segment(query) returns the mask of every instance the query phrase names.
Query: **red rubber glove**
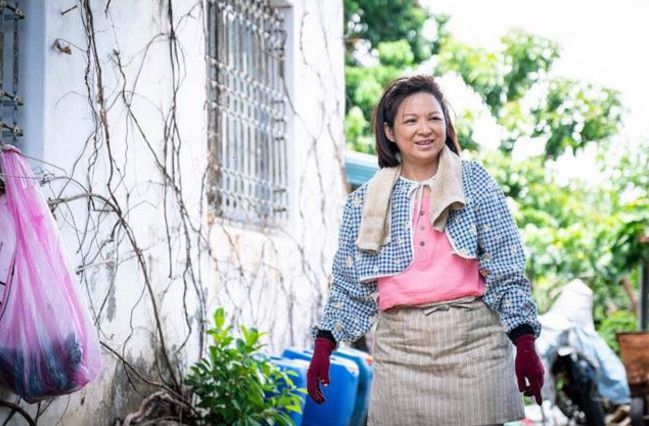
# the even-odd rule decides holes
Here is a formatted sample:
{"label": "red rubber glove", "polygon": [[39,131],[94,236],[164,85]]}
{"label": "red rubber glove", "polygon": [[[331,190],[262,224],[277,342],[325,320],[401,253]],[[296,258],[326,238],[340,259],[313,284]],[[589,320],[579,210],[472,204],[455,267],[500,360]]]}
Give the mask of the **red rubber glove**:
{"label": "red rubber glove", "polygon": [[330,382],[329,376],[330,358],[331,354],[335,348],[335,343],[324,337],[317,337],[315,340],[315,345],[312,358],[307,373],[307,391],[311,398],[316,403],[321,404],[326,401],[320,388],[320,384],[328,385]]}
{"label": "red rubber glove", "polygon": [[[534,336],[530,334],[524,334],[516,339],[514,343],[516,347],[515,371],[517,378],[519,390],[527,396],[534,396],[537,404],[541,405],[542,400],[541,393],[541,389],[543,385],[544,377],[544,369],[540,359],[535,349],[534,340]],[[529,384],[526,384],[526,378]]]}

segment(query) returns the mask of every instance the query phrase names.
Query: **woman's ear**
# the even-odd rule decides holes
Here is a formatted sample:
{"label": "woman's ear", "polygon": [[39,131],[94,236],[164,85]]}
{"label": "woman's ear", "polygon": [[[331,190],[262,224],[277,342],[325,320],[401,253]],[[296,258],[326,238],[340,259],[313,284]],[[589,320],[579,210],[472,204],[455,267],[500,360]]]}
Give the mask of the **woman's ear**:
{"label": "woman's ear", "polygon": [[395,141],[394,134],[392,130],[389,125],[385,122],[383,124],[384,131],[389,141],[394,143]]}

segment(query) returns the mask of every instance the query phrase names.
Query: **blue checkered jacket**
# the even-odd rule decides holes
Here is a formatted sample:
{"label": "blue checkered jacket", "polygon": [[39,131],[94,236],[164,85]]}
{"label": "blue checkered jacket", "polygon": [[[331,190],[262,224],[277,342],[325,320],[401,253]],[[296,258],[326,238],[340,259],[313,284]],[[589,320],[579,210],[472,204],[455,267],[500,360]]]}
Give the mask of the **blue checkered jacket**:
{"label": "blue checkered jacket", "polygon": [[[452,210],[447,221],[445,232],[456,254],[467,259],[479,259],[479,268],[482,275],[486,275],[484,301],[488,306],[499,313],[506,332],[516,329],[532,329],[537,338],[540,332],[536,306],[532,298],[530,284],[524,273],[525,255],[517,226],[508,208],[503,191],[483,167],[474,161],[462,160],[462,183],[467,205],[462,210]],[[339,246],[334,258],[330,293],[321,320],[313,329],[314,336],[321,330],[329,330],[337,341],[354,341],[368,332],[374,323],[378,312],[377,295],[377,278],[397,274],[405,270],[413,260],[413,248],[411,235],[412,217],[411,201],[408,191],[414,183],[398,178],[391,196],[391,238],[377,254],[359,250],[355,244],[359,229],[367,187],[367,183],[348,195],[344,210],[339,236]]]}

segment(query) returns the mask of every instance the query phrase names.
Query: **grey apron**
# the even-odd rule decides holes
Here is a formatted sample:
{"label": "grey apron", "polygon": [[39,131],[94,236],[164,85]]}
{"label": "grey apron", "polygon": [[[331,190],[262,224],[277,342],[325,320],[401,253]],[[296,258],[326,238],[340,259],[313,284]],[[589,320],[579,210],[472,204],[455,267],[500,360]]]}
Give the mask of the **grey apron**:
{"label": "grey apron", "polygon": [[399,307],[380,312],[375,332],[374,357],[374,371],[369,418],[369,426],[417,425],[477,425],[498,424],[519,420],[524,417],[522,396],[517,387],[514,368],[514,347],[507,337],[496,312],[487,307],[480,298],[469,297],[453,301],[430,304],[423,307]]}

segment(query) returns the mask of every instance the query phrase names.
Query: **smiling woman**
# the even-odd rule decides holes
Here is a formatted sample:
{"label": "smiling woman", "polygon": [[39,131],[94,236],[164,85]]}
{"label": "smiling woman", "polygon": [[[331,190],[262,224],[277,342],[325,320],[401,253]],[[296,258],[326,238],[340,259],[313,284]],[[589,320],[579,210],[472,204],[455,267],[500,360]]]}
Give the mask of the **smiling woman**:
{"label": "smiling woman", "polygon": [[315,350],[307,375],[307,388],[312,399],[319,404],[325,401],[319,385],[329,382],[329,357],[340,341],[355,341],[376,325],[373,352],[375,363],[369,418],[370,425],[417,424],[499,424],[523,418],[523,405],[519,391],[534,396],[539,404],[544,371],[533,344],[541,329],[525,272],[525,258],[520,236],[501,189],[479,163],[461,160],[455,131],[441,89],[431,77],[419,75],[395,80],[385,91],[376,107],[373,127],[380,168],[372,179],[349,195],[343,214],[338,248],[333,265],[331,290],[321,321],[314,328]]}
{"label": "smiling woman", "polygon": [[403,100],[399,107],[392,128],[387,122],[383,123],[385,133],[390,141],[396,144],[401,155],[402,163],[402,176],[416,180],[426,180],[436,173],[439,154],[444,146],[446,138],[446,123],[439,103],[433,95],[425,92],[419,92]]}
{"label": "smiling woman", "polygon": [[392,128],[387,122],[383,123],[385,133],[389,141],[396,144],[401,155],[403,164],[402,171],[402,176],[416,180],[425,180],[434,175],[437,169],[437,158],[443,147],[446,140],[446,124],[441,105],[431,93],[420,92],[414,94],[403,100],[399,107]]}
{"label": "smiling woman", "polygon": [[[404,167],[402,173],[405,177],[421,180],[429,178],[435,173],[437,166],[437,157],[445,144],[455,153],[459,155],[460,149],[456,139],[455,129],[451,121],[444,97],[437,84],[427,77],[415,76],[416,77],[398,79],[386,90],[379,102],[373,122],[380,167],[393,167],[399,165]],[[414,166],[416,170],[407,170]]]}

